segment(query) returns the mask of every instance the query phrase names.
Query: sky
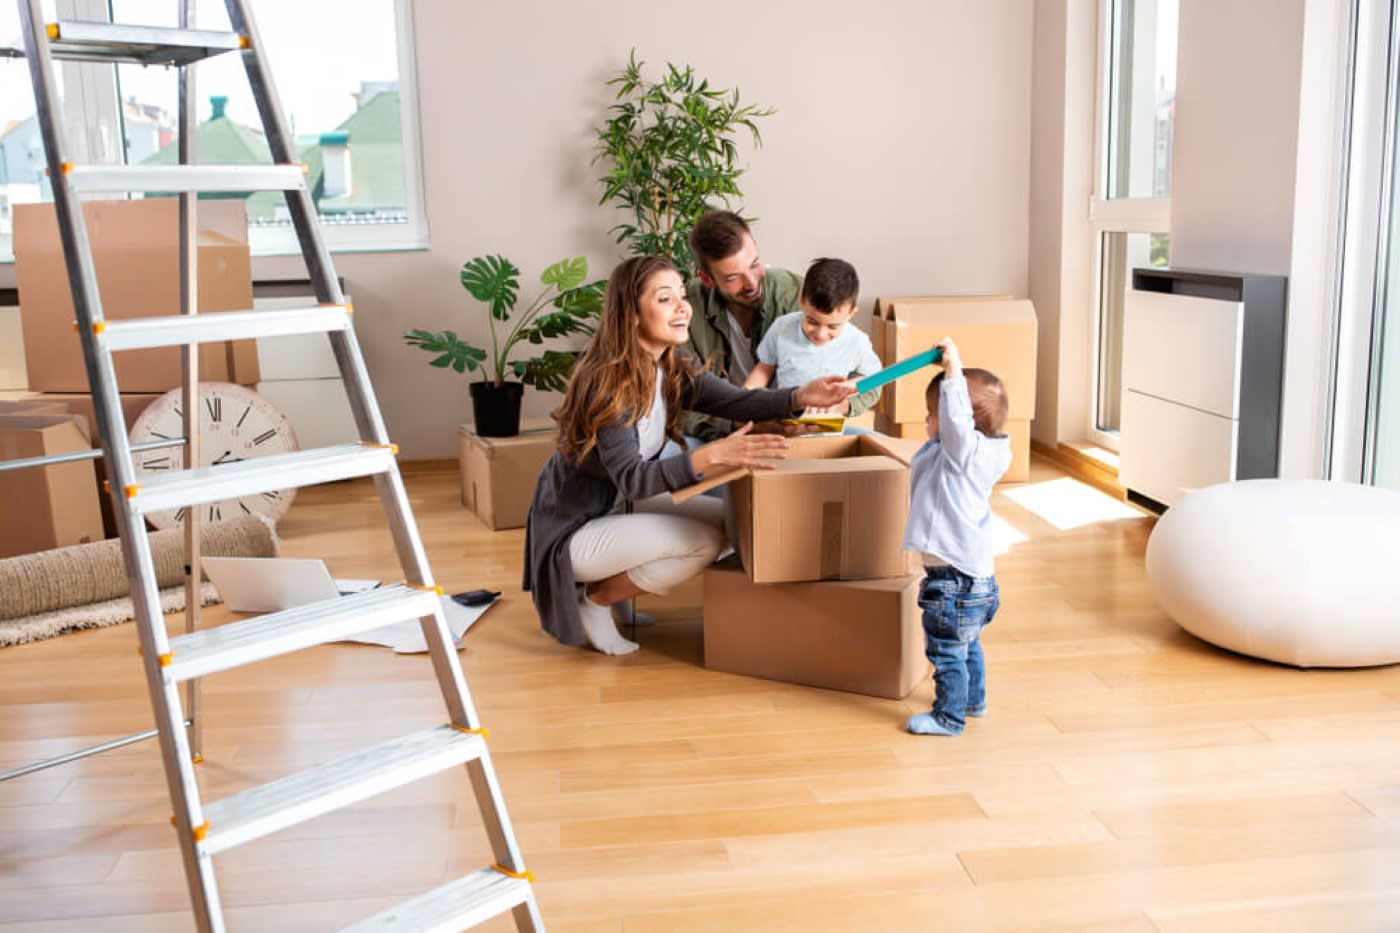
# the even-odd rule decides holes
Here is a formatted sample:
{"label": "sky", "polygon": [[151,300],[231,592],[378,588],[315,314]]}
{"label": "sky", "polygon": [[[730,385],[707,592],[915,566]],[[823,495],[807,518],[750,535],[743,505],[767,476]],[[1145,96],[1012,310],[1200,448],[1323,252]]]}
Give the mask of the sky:
{"label": "sky", "polygon": [[[284,106],[297,134],[317,133],[333,128],[355,108],[352,95],[364,81],[395,81],[398,76],[394,0],[357,0],[353,16],[346,15],[345,0],[258,0],[252,5]],[[241,63],[236,55],[224,55],[195,68],[200,120],[207,119],[211,94],[228,95],[228,116],[239,122],[257,126],[258,121]],[[176,72],[172,69],[125,65],[118,68],[121,95],[166,107],[173,114],[176,103]],[[0,128],[33,112],[33,94],[25,61],[0,59]],[[115,22],[175,26],[176,0],[111,0]],[[228,30],[228,21],[222,0],[200,0],[196,23],[201,28]],[[20,46],[18,14],[14,2],[0,2],[0,46]],[[45,2],[46,15],[52,15],[53,2]]]}

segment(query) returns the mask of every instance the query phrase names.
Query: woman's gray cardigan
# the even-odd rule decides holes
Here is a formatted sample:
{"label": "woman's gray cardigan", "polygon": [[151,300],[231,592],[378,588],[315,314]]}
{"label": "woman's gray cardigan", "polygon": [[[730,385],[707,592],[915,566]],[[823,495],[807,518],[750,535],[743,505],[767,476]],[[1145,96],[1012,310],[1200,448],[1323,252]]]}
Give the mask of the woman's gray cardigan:
{"label": "woman's gray cardigan", "polygon": [[[626,500],[638,501],[699,482],[688,452],[660,459],[642,460],[636,425],[616,424],[600,430],[596,446],[581,464],[570,463],[557,451],[540,471],[527,523],[522,588],[531,592],[543,629],[565,644],[576,645],[586,642],[578,611],[579,592],[575,581],[569,547],[570,538],[586,523],[612,512],[620,492]],[[794,389],[743,390],[706,371],[691,380],[681,399],[683,409],[743,422],[769,420],[789,416],[794,410]]]}

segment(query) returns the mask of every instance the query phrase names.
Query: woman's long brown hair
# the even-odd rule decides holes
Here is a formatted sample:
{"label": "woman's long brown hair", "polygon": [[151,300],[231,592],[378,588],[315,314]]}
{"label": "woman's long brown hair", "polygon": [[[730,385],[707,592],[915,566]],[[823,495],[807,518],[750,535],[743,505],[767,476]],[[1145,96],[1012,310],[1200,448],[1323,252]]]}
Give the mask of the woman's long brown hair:
{"label": "woman's long brown hair", "polygon": [[670,258],[658,256],[636,256],[625,261],[614,270],[607,285],[604,311],[597,331],[573,372],[562,405],[552,414],[560,427],[560,450],[568,461],[580,464],[596,446],[599,430],[614,424],[636,424],[652,407],[658,365],[663,377],[662,395],[666,406],[666,436],[679,443],[683,386],[699,371],[691,357],[668,347],[655,362],[639,341],[640,299],[655,274],[678,271]]}

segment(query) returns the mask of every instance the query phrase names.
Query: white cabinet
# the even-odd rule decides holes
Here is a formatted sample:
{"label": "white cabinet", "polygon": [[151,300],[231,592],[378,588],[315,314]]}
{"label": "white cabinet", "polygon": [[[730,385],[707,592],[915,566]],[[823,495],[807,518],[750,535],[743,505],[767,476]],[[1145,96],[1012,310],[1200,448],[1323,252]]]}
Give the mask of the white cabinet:
{"label": "white cabinet", "polygon": [[1286,279],[1279,277],[1168,269],[1136,269],[1126,297],[1122,362],[1122,403],[1120,427],[1120,481],[1134,500],[1156,508],[1168,506],[1191,490],[1229,480],[1276,476],[1281,393]]}

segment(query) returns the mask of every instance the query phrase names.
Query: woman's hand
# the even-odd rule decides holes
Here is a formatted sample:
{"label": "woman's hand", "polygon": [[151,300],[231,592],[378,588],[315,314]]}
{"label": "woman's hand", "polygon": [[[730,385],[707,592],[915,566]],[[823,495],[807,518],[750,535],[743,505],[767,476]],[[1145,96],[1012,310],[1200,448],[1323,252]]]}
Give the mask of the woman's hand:
{"label": "woman's hand", "polygon": [[748,422],[725,438],[702,446],[691,453],[692,466],[696,473],[703,476],[710,468],[741,466],[763,469],[771,469],[780,461],[786,458],[788,445],[786,437],[776,434],[757,434],[752,432],[753,422]]}
{"label": "woman's hand", "polygon": [[798,389],[794,394],[794,401],[799,408],[826,408],[839,405],[857,392],[856,385],[844,377],[834,375],[819,378]]}

